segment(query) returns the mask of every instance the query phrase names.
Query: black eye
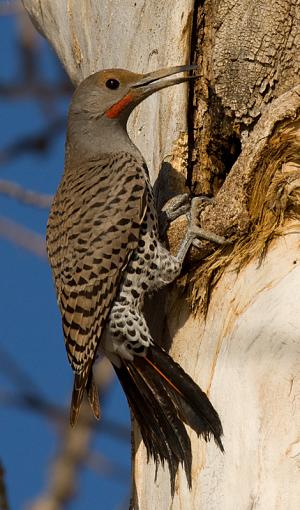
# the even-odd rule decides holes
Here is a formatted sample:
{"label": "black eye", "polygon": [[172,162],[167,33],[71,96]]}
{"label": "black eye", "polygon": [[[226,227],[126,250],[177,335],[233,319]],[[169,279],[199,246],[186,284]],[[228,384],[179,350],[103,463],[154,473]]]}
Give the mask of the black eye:
{"label": "black eye", "polygon": [[120,84],[120,82],[116,79],[115,79],[112,78],[107,80],[105,85],[106,85],[107,88],[114,90],[118,89],[118,88]]}

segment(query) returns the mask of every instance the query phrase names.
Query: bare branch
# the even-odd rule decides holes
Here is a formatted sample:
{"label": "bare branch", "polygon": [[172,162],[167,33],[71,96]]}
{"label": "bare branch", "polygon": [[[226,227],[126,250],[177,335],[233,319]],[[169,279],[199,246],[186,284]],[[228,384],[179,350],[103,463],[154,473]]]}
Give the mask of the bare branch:
{"label": "bare branch", "polygon": [[72,91],[74,90],[68,82],[64,81],[54,86],[43,82],[29,84],[29,83],[21,81],[17,84],[0,84],[0,95],[7,99],[21,99],[25,97],[32,96],[37,99],[50,100],[56,99],[61,96],[69,96]]}
{"label": "bare branch", "polygon": [[[127,478],[127,472],[122,466],[107,459],[103,456],[89,451],[90,440],[92,433],[101,430],[113,435],[117,434],[119,439],[129,440],[130,435],[128,430],[117,425],[103,421],[97,423],[91,415],[89,405],[85,402],[76,428],[71,429],[68,424],[68,417],[65,409],[50,403],[40,392],[35,383],[23,368],[19,366],[7,352],[2,349],[0,353],[1,371],[20,389],[19,393],[0,391],[0,400],[5,403],[17,405],[37,412],[45,416],[57,425],[62,434],[60,449],[51,469],[49,479],[49,487],[45,494],[31,507],[36,510],[49,509],[59,509],[72,498],[76,484],[77,473],[82,464],[85,463],[102,474],[123,481]],[[95,371],[95,379],[99,387],[102,398],[111,383],[113,374],[110,362],[105,357],[99,363]],[[1,468],[0,470],[0,504],[1,500]],[[3,510],[8,510],[8,507],[3,507]]]}
{"label": "bare branch", "polygon": [[[0,390],[0,401],[5,404],[19,407],[32,411],[41,415],[47,419],[60,425],[65,424],[67,415],[66,409],[56,404],[51,403],[42,393],[39,387],[28,372],[11,356],[11,354],[2,348],[0,348],[0,372],[18,389],[14,393],[10,391]],[[106,433],[120,440],[128,442],[130,438],[130,433],[128,427],[122,425],[105,419],[96,423],[96,430]],[[96,365],[95,374],[95,378],[101,387],[103,386],[102,381],[103,376],[102,372],[102,364],[100,363],[99,369]],[[101,389],[101,399],[102,397],[103,389]],[[111,372],[112,374],[112,367],[110,367]],[[108,377],[105,372],[104,376]]]}
{"label": "bare branch", "polygon": [[[54,422],[60,426],[66,423],[68,413],[65,408],[48,401],[44,396],[39,393],[26,391],[17,393],[15,392],[0,390],[0,402],[5,405],[14,406],[19,409],[24,409],[40,415],[49,421]],[[128,442],[130,441],[130,431],[128,427],[105,418],[95,423],[95,431],[98,433],[104,433],[121,441]],[[82,417],[82,421],[86,418]]]}
{"label": "bare branch", "polygon": [[35,382],[34,382],[32,378],[15,360],[12,355],[1,346],[0,349],[0,371],[17,387],[22,391],[37,392],[39,389]]}
{"label": "bare branch", "polygon": [[45,241],[43,237],[9,219],[0,216],[0,236],[6,239],[37,256],[43,258],[47,258],[46,251]]}
{"label": "bare branch", "polygon": [[[49,147],[53,140],[65,127],[66,122],[64,118],[58,118],[53,121],[44,129],[33,135],[25,136],[14,142],[7,147],[0,150],[0,164],[4,164],[25,153],[30,152],[34,152],[38,153],[45,152]],[[3,86],[2,88],[0,84],[0,94],[1,96]]]}
{"label": "bare branch", "polygon": [[24,9],[20,1],[18,0],[14,0],[16,1],[5,2],[5,4],[0,4],[0,16],[9,16],[14,14],[20,14]]}
{"label": "bare branch", "polygon": [[[49,474],[48,487],[42,496],[30,506],[30,510],[62,510],[74,497],[77,485],[78,472],[82,464],[89,456],[89,452],[91,437],[94,432],[95,424],[95,420],[91,413],[89,404],[84,400],[78,422],[73,429],[65,422],[60,450],[54,460]],[[112,379],[112,368],[110,362],[104,357],[99,363],[96,372],[96,378],[101,394],[105,392]]]}
{"label": "bare branch", "polygon": [[22,203],[33,206],[46,209],[50,208],[52,200],[52,195],[39,193],[29,190],[24,189],[19,185],[10,181],[0,180],[0,194],[2,194],[15,199]]}

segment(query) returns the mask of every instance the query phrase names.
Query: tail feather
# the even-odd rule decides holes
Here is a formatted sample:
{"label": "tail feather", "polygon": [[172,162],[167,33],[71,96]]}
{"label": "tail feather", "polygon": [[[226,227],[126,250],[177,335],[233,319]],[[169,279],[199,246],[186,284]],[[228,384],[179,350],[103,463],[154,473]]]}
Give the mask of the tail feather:
{"label": "tail feather", "polygon": [[[184,465],[189,487],[191,487],[191,469],[192,457],[190,440],[185,428],[180,417],[178,416],[177,407],[174,399],[170,398],[168,391],[163,378],[153,377],[153,371],[152,367],[146,364],[139,368],[141,357],[136,362],[136,368],[143,378],[145,382],[151,390],[152,395],[156,402],[161,415],[159,422],[158,435],[163,429],[170,447],[172,454],[172,466],[174,463],[174,454],[176,458],[176,474],[179,462]],[[152,412],[154,412],[155,407],[151,401]]]}
{"label": "tail feather", "polygon": [[220,449],[224,452],[221,437],[223,433],[219,417],[206,395],[173,359],[158,346],[154,345],[149,348],[146,357],[135,357],[132,362],[123,360],[121,367],[114,367],[124,390],[133,413],[140,427],[142,437],[146,447],[148,456],[152,456],[156,464],[167,462],[169,468],[172,494],[174,494],[175,486],[175,479],[179,463],[184,466],[189,486],[191,487],[191,467],[192,459],[190,439],[184,426],[183,422],[193,428],[198,435],[202,435],[206,442],[212,434]]}
{"label": "tail feather", "polygon": [[80,374],[75,373],[74,380],[72,396],[71,402],[70,413],[70,423],[73,428],[78,418],[80,408],[83,398],[86,386],[87,376],[85,373],[78,373]]}
{"label": "tail feather", "polygon": [[71,402],[70,413],[70,423],[73,428],[78,418],[80,407],[86,390],[88,399],[92,409],[94,415],[97,420],[100,416],[100,409],[98,391],[97,387],[94,381],[92,371],[88,372],[75,373],[73,389]]}
{"label": "tail feather", "polygon": [[202,435],[207,442],[212,434],[222,453],[224,450],[221,439],[223,432],[221,421],[216,411],[207,396],[186,372],[182,368],[179,364],[174,361],[163,349],[156,345],[154,348],[149,349],[147,357],[153,365],[155,369],[161,371],[167,379],[174,383],[168,385],[168,389],[171,395],[175,396],[179,405],[178,410],[183,421],[196,431],[198,436]]}
{"label": "tail feather", "polygon": [[100,418],[100,412],[99,395],[98,388],[93,377],[92,370],[89,378],[86,389],[89,402],[92,409],[94,415],[97,420],[101,419]]}
{"label": "tail feather", "polygon": [[165,460],[168,464],[171,478],[172,491],[174,492],[174,483],[178,465],[178,461],[176,455],[174,455],[170,446],[167,434],[168,427],[164,427],[164,416],[157,405],[154,411],[153,404],[155,398],[147,384],[146,385],[138,372],[134,368],[123,365],[119,368],[115,367],[117,375],[122,385],[134,416],[139,424],[142,438],[147,450],[148,460],[151,455],[155,462],[157,468],[160,461],[164,465]]}

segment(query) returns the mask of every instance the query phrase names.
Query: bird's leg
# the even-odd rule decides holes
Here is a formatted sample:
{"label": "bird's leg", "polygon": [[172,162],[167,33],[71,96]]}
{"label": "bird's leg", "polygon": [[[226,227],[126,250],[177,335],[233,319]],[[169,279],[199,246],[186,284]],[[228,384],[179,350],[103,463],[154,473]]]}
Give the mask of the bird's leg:
{"label": "bird's leg", "polygon": [[229,244],[229,241],[223,237],[201,228],[198,225],[199,210],[202,202],[203,202],[203,197],[196,197],[192,199],[191,207],[189,214],[189,224],[187,232],[179,248],[178,252],[176,256],[177,260],[182,264],[191,245],[197,246],[200,239],[204,239],[215,243],[221,245]]}

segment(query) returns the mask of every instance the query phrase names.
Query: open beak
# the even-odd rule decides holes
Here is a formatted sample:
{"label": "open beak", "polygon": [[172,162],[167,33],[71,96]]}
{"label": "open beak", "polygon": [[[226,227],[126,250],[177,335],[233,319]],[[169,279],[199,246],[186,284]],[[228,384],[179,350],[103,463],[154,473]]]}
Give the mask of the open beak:
{"label": "open beak", "polygon": [[156,92],[164,88],[184,82],[197,77],[197,75],[190,75],[171,78],[175,74],[182,73],[200,68],[196,65],[185,65],[183,66],[176,66],[159,70],[154,72],[143,75],[137,75],[137,81],[133,81],[129,86],[129,89],[125,96],[111,106],[105,113],[106,117],[111,119],[122,118],[127,120],[132,110],[147,97]]}
{"label": "open beak", "polygon": [[132,84],[130,88],[134,91],[135,95],[137,95],[142,99],[143,99],[155,92],[167,87],[184,82],[197,77],[198,76],[192,75],[182,76],[171,78],[170,77],[176,74],[194,70],[199,69],[199,66],[195,65],[185,65],[183,66],[177,66],[166,68],[143,75],[141,79],[136,82]]}

